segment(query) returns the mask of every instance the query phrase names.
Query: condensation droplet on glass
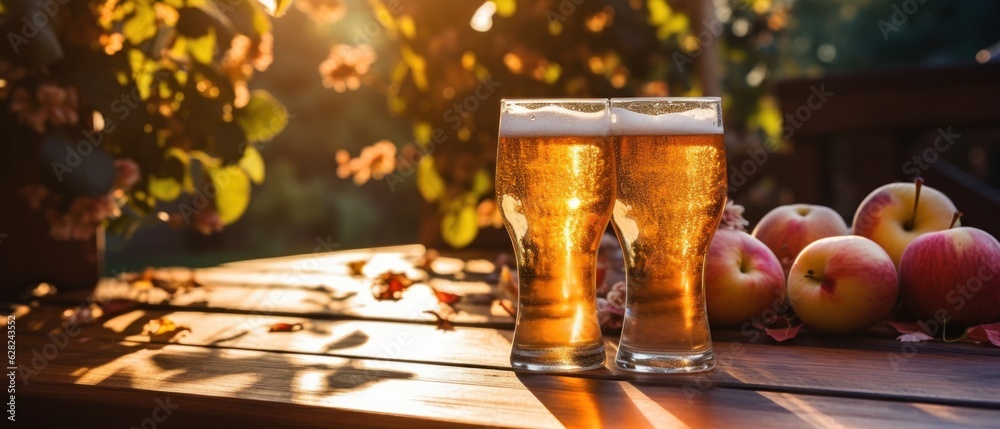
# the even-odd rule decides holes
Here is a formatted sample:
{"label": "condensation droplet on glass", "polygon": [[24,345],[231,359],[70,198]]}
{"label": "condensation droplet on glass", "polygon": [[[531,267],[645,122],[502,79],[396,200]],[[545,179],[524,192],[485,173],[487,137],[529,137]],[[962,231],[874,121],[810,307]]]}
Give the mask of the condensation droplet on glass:
{"label": "condensation droplet on glass", "polygon": [[533,121],[536,119],[536,116],[532,114],[532,115],[529,116],[529,118],[532,122]]}

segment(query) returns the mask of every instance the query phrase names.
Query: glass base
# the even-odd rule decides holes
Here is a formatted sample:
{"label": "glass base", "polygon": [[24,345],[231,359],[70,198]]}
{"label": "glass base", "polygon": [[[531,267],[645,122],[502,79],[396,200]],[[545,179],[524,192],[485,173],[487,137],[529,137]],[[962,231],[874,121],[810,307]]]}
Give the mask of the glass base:
{"label": "glass base", "polygon": [[619,368],[630,371],[649,373],[691,373],[707,371],[715,367],[715,357],[712,349],[701,352],[675,353],[645,353],[630,351],[625,348],[619,348],[616,359],[616,364]]}
{"label": "glass base", "polygon": [[512,368],[532,371],[547,372],[561,372],[584,371],[603,367],[605,362],[605,350],[603,344],[588,347],[555,347],[540,349],[526,349],[515,346],[512,348],[510,360]]}

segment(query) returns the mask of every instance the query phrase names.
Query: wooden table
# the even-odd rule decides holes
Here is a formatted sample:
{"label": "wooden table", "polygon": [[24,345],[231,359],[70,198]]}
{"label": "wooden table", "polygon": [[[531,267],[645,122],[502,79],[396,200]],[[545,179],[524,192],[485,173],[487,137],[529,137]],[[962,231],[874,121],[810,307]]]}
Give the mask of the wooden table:
{"label": "wooden table", "polygon": [[[756,334],[733,331],[713,331],[719,363],[716,370],[698,375],[638,376],[613,368],[558,375],[515,372],[507,364],[513,320],[500,309],[459,303],[454,331],[436,330],[432,316],[421,311],[439,306],[428,288],[413,285],[399,302],[374,301],[364,280],[350,276],[344,262],[371,258],[365,274],[389,268],[405,269],[424,252],[418,245],[242,262],[198,271],[198,280],[205,286],[170,297],[156,289],[141,293],[109,279],[97,291],[98,298],[127,297],[148,302],[102,322],[60,332],[59,314],[87,299],[84,295],[63,294],[16,310],[17,422],[32,427],[58,427],[51,424],[104,427],[531,427],[851,427],[999,427],[1000,414],[1000,349],[972,344],[902,344],[886,329],[874,329],[861,336],[840,337],[806,334],[781,345]],[[489,285],[481,280],[490,263],[443,259],[435,286],[473,295],[489,291]],[[165,316],[191,330],[174,340],[152,340],[141,332],[146,321]],[[302,323],[304,330],[271,334],[267,328],[277,322]],[[608,363],[615,359],[617,336],[607,335]]]}

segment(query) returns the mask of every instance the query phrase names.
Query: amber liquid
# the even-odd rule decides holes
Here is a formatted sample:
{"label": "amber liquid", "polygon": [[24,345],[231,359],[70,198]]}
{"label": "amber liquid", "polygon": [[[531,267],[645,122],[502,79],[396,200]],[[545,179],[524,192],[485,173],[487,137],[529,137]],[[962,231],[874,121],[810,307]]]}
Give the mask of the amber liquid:
{"label": "amber liquid", "polygon": [[609,139],[602,137],[541,137],[519,138],[501,137],[499,141],[496,181],[498,203],[516,253],[519,277],[519,303],[511,359],[513,367],[536,370],[581,370],[602,366],[604,362],[603,340],[596,314],[596,257],[600,239],[610,219],[615,189],[614,160]]}
{"label": "amber liquid", "polygon": [[627,284],[625,317],[617,361],[622,368],[652,372],[689,372],[709,369],[715,364],[704,298],[703,272],[708,248],[720,221],[726,198],[726,171],[723,135],[672,135],[668,136],[615,136],[614,145],[618,163],[617,174],[618,186],[613,217],[613,223],[625,253]]}

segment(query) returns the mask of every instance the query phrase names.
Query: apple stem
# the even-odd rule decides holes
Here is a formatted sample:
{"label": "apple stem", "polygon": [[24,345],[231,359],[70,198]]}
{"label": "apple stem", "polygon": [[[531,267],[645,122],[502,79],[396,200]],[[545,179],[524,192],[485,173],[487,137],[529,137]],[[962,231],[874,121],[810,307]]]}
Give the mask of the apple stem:
{"label": "apple stem", "polygon": [[905,225],[905,229],[908,231],[912,229],[914,224],[922,186],[924,181],[921,177],[917,177],[914,181],[915,185],[915,198],[914,202],[913,211],[910,221]]}
{"label": "apple stem", "polygon": [[949,227],[949,229],[953,228],[959,220],[963,215],[963,212],[959,211],[957,211],[954,215],[951,223]]}
{"label": "apple stem", "polygon": [[825,280],[821,277],[816,276],[814,270],[808,270],[805,276],[805,278],[806,278],[817,281],[822,281]]}

